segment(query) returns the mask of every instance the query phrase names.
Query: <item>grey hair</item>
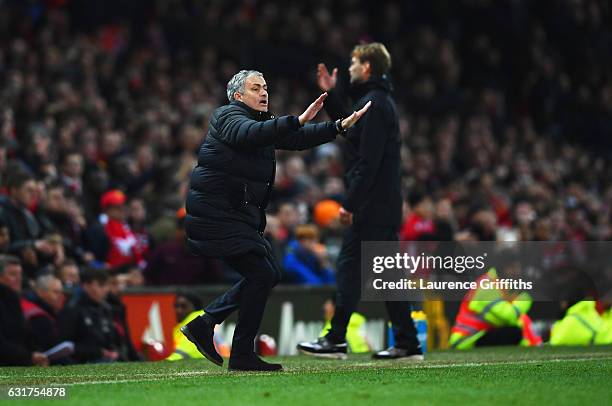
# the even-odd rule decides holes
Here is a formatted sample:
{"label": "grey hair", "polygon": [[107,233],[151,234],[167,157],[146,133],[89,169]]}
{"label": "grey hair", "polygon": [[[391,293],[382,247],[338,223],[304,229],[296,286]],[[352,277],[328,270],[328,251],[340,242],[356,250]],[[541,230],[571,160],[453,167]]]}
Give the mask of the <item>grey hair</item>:
{"label": "grey hair", "polygon": [[237,92],[243,94],[245,90],[245,82],[248,77],[253,75],[263,77],[263,75],[261,72],[254,70],[241,70],[233,76],[230,80],[227,85],[227,97],[230,102],[234,100],[234,94]]}
{"label": "grey hair", "polygon": [[35,280],[34,284],[35,288],[40,290],[47,291],[48,291],[51,283],[55,280],[59,280],[57,277],[51,274],[43,274],[45,275],[38,276]]}
{"label": "grey hair", "polygon": [[1,276],[4,272],[7,265],[21,265],[21,262],[19,258],[11,255],[6,255],[2,254],[4,255],[0,255],[0,274]]}

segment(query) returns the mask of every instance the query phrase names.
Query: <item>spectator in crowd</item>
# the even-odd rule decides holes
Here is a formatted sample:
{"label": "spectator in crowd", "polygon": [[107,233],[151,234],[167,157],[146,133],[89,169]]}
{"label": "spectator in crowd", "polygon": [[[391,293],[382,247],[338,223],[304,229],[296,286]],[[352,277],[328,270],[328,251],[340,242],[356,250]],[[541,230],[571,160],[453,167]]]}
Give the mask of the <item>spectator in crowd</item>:
{"label": "spectator in crowd", "polygon": [[111,307],[115,329],[118,337],[118,347],[119,359],[130,361],[140,361],[141,357],[136,350],[131,340],[130,331],[127,321],[127,310],[121,299],[121,293],[125,290],[128,285],[127,281],[131,278],[129,275],[116,274],[110,276],[110,285],[109,292],[105,300]]}
{"label": "spectator in crowd", "polygon": [[319,232],[317,227],[313,225],[301,225],[296,227],[295,232],[295,238],[288,243],[287,252],[283,260],[283,265],[285,272],[284,276],[288,282],[311,285],[317,285],[334,284],[335,278],[326,248],[319,240]]}
{"label": "spectator in crowd", "polygon": [[413,191],[408,197],[407,202],[409,206],[405,220],[400,231],[400,239],[406,241],[418,241],[423,234],[433,234],[435,231],[435,225],[433,219],[434,212],[433,203],[431,197],[418,191]]}
{"label": "spectator in crowd", "polygon": [[114,189],[103,194],[100,201],[100,205],[104,213],[100,218],[100,222],[92,226],[88,232],[92,247],[97,259],[112,268],[136,266],[140,267],[145,265],[142,248],[134,234],[126,222],[126,196],[122,191]]}
{"label": "spectator in crowd", "polygon": [[53,261],[55,256],[59,254],[58,247],[45,238],[43,229],[31,210],[37,203],[37,187],[34,177],[24,172],[17,172],[10,174],[7,183],[9,193],[8,197],[0,198],[0,219],[8,226],[10,238],[9,252],[21,257],[27,269],[27,277],[32,278],[38,267]]}
{"label": "spectator in crowd", "polygon": [[36,211],[36,217],[44,231],[48,235],[57,235],[61,237],[62,245],[62,257],[67,256],[77,259],[83,263],[87,257],[87,253],[82,246],[82,229],[71,213],[64,184],[59,180],[53,180],[46,185],[45,192],[40,206]]}
{"label": "spectator in crowd", "polygon": [[67,259],[56,268],[56,276],[61,282],[64,288],[67,289],[78,287],[80,283],[80,274],[78,264],[73,259]]}
{"label": "spectator in crowd", "polygon": [[83,193],[83,186],[82,179],[84,168],[83,156],[77,150],[70,150],[65,152],[59,160],[60,170],[60,179],[65,188],[72,194],[78,198],[81,198]]}
{"label": "spectator in crowd", "polygon": [[90,268],[83,271],[81,278],[81,292],[72,297],[60,314],[59,323],[62,341],[71,341],[75,343],[74,361],[78,363],[89,363],[123,361],[127,360],[120,352],[120,337],[115,327],[112,307],[105,301],[110,289],[110,278],[107,270],[103,269]]}
{"label": "spectator in crowd", "polygon": [[33,291],[21,299],[21,306],[29,329],[32,336],[32,347],[38,351],[45,351],[60,343],[60,333],[57,318],[64,305],[64,293],[61,281],[52,274],[48,273],[39,276],[34,280]]}
{"label": "spectator in crowd", "polygon": [[129,200],[128,205],[128,211],[127,222],[136,239],[136,246],[135,250],[141,253],[142,257],[146,258],[150,252],[151,247],[153,242],[147,227],[147,213],[145,204],[142,198],[136,197]]}
{"label": "spectator in crowd", "polygon": [[26,323],[20,303],[20,297],[22,282],[22,271],[19,259],[13,256],[1,255],[0,260],[0,365],[5,366],[27,365],[46,366],[50,363],[48,359],[42,352],[34,351],[29,347],[30,338],[28,335]]}
{"label": "spectator in crowd", "polygon": [[184,223],[186,212],[182,207],[176,214],[176,230],[174,239],[160,243],[151,254],[144,274],[147,284],[156,286],[165,285],[186,285],[223,283],[220,265],[217,260],[210,258],[193,256],[187,248]]}

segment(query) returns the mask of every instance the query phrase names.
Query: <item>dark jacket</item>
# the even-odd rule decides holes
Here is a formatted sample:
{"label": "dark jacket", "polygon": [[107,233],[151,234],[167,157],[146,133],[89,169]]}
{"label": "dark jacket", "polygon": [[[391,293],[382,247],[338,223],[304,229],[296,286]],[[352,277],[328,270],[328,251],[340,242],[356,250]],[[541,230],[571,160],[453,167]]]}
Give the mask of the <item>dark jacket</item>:
{"label": "dark jacket", "polygon": [[337,133],[333,122],[327,122],[300,127],[297,116],[286,116],[275,118],[268,113],[259,112],[238,101],[232,102],[215,110],[210,119],[209,132],[199,151],[198,163],[192,174],[186,205],[187,214],[185,224],[190,250],[196,254],[215,257],[240,255],[253,250],[263,255],[270,251],[269,243],[263,238],[265,223],[265,212],[275,175],[275,149],[302,150],[334,140]]}
{"label": "dark jacket", "polygon": [[22,249],[28,247],[33,247],[35,241],[43,236],[43,229],[34,215],[27,209],[16,205],[5,195],[0,198],[0,217],[8,227],[10,236],[11,243],[9,248],[9,252],[19,255]]}
{"label": "dark jacket", "polygon": [[32,365],[32,352],[28,347],[28,336],[25,319],[21,308],[19,295],[4,285],[0,284],[0,366],[19,366]]}
{"label": "dark jacket", "polygon": [[59,334],[59,329],[57,323],[57,317],[56,313],[52,307],[42,300],[39,296],[32,292],[24,298],[21,299],[22,310],[31,334],[33,350],[43,352],[60,343]]}
{"label": "dark jacket", "polygon": [[133,345],[130,336],[130,332],[127,320],[127,310],[125,304],[122,302],[120,297],[111,293],[107,297],[106,301],[111,306],[115,328],[118,334],[119,342],[119,347],[120,359],[128,361],[138,361],[142,359]]}
{"label": "dark jacket", "polygon": [[[361,109],[369,100],[373,102],[368,111],[347,133],[345,147],[345,182],[347,191],[343,207],[354,214],[354,224],[364,224],[399,227],[401,222],[401,212],[402,202],[401,189],[399,120],[395,103],[391,95],[392,85],[384,76],[373,78],[366,82],[353,85],[350,90],[350,96],[354,101],[353,110]],[[353,112],[346,109],[337,93],[331,91],[325,105],[326,112],[334,119],[346,117]]]}
{"label": "dark jacket", "polygon": [[99,303],[94,302],[84,291],[80,291],[72,298],[59,315],[59,324],[62,341],[71,341],[75,343],[74,361],[81,363],[102,361],[102,350],[119,351],[119,337],[114,325],[113,315],[111,306],[105,302]]}

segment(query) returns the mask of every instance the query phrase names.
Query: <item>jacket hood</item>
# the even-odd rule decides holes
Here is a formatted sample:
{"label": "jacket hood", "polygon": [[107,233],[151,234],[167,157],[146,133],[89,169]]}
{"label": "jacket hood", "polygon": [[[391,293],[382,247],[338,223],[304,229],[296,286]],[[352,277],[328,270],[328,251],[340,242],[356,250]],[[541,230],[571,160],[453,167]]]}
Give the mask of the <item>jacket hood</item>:
{"label": "jacket hood", "polygon": [[349,91],[350,95],[355,98],[361,97],[367,93],[372,90],[379,89],[389,93],[393,92],[393,86],[388,75],[383,75],[381,76],[373,76],[368,80],[364,82],[360,82],[351,84]]}
{"label": "jacket hood", "polygon": [[239,107],[243,109],[255,120],[259,121],[263,121],[268,120],[274,118],[274,115],[269,112],[264,112],[256,110],[250,107],[242,102],[237,100],[233,100],[228,104]]}

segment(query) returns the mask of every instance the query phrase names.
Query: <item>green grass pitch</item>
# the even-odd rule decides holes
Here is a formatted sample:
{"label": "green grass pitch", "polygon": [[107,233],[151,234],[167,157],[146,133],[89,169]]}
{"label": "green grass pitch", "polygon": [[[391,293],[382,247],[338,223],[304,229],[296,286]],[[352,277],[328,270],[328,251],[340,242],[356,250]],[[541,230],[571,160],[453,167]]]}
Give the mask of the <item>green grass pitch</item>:
{"label": "green grass pitch", "polygon": [[[174,362],[107,364],[45,368],[0,368],[0,386],[68,385],[68,399],[44,401],[45,404],[112,405],[150,406],[157,405],[284,405],[288,406],[311,405],[367,405],[386,406],[392,405],[433,404],[499,404],[604,405],[612,403],[612,346],[577,348],[509,348],[481,349],[465,352],[442,351],[429,353],[424,362],[392,361],[373,361],[366,355],[352,355],[347,361],[319,360],[304,356],[274,358],[284,364],[285,371],[281,373],[232,373],[205,360]],[[41,400],[20,400],[14,402],[39,404]],[[0,403],[11,404],[4,398]]]}

